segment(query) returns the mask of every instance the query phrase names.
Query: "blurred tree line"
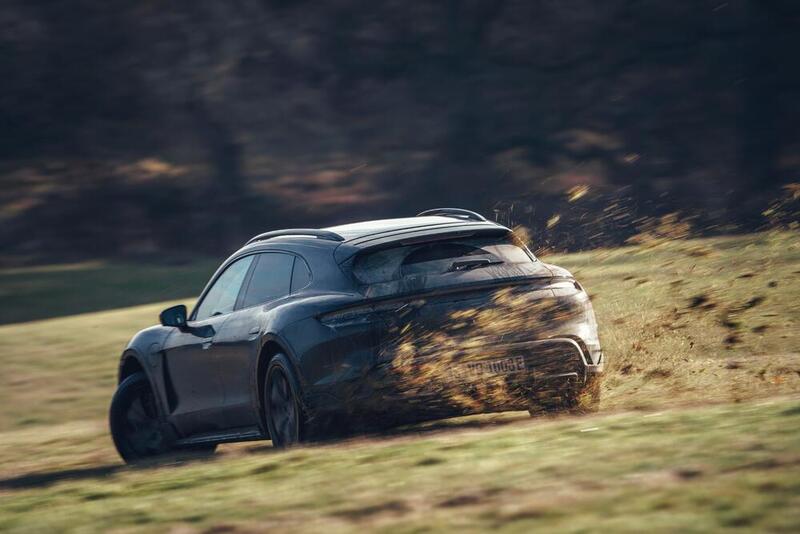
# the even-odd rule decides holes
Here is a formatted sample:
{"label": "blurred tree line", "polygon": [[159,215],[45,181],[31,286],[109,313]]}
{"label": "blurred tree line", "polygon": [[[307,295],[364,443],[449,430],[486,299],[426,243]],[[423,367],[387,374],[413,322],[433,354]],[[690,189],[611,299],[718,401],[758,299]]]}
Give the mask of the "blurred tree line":
{"label": "blurred tree line", "polygon": [[6,0],[0,7],[0,241],[5,253],[40,258],[152,253],[167,250],[222,254],[250,235],[274,227],[326,225],[369,217],[401,216],[439,205],[464,206],[548,232],[574,249],[599,243],[593,236],[601,228],[603,244],[623,241],[642,218],[680,212],[709,232],[758,228],[765,208],[800,172],[800,72],[796,67],[800,41],[800,3],[790,0],[551,0],[325,1],[258,0],[169,2],[161,0]]}

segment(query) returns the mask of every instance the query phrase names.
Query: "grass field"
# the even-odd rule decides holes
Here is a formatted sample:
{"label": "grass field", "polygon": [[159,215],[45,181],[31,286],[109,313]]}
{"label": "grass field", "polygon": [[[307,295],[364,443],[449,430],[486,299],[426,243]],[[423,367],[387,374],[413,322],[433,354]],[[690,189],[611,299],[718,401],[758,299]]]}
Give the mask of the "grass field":
{"label": "grass field", "polygon": [[707,531],[724,527],[796,531],[800,516],[800,400],[777,399],[766,404],[750,403],[648,414],[630,413],[546,421],[511,419],[510,424],[427,433],[410,432],[390,438],[364,440],[276,453],[258,445],[227,447],[216,459],[147,469],[118,468],[101,424],[75,423],[46,432],[26,431],[3,436],[3,470],[26,464],[32,454],[57,467],[62,476],[16,475],[1,481],[0,529],[52,531],[66,527],[83,530],[162,530],[180,525],[185,533],[193,529],[216,532],[277,530],[329,532],[380,528],[408,532],[455,528],[470,531],[504,529],[526,533],[532,528],[571,531]]}
{"label": "grass field", "polygon": [[159,311],[174,301],[190,302],[215,266],[209,260],[190,265],[144,266],[97,263],[0,272],[0,364],[0,529],[163,530],[169,527],[257,530],[272,527],[345,531],[369,526],[408,531],[458,526],[526,531],[531,527],[583,530],[613,529],[700,530],[724,527],[796,530],[800,525],[800,348],[800,238],[794,233],[774,233],[680,241],[544,258],[572,270],[592,294],[608,363],[599,415],[532,420],[519,413],[461,419],[399,431],[394,437],[372,437],[274,454],[267,444],[225,446],[216,459],[145,469],[121,469],[106,432],[105,415],[114,387],[118,355],[133,332],[155,322]]}
{"label": "grass field", "polygon": [[217,261],[205,259],[189,263],[157,264],[141,264],[102,262],[93,262],[26,268],[0,269],[0,324],[17,323],[104,310],[121,308],[171,299],[183,298],[198,293],[218,265]]}

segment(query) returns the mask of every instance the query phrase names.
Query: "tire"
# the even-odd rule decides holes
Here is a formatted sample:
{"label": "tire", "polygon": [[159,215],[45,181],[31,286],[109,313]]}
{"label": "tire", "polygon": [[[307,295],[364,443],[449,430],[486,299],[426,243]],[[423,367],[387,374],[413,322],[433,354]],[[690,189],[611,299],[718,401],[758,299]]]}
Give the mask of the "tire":
{"label": "tire", "polygon": [[125,379],[118,387],[112,399],[109,418],[111,434],[118,453],[126,463],[135,463],[158,457],[170,451],[169,440],[163,433],[155,398],[146,375],[142,372],[138,372]]}
{"label": "tire", "polygon": [[267,426],[272,441],[273,447],[282,448],[292,447],[304,441],[310,433],[307,417],[301,400],[300,387],[290,362],[283,354],[276,354],[271,360],[267,368],[264,382],[263,401]]}

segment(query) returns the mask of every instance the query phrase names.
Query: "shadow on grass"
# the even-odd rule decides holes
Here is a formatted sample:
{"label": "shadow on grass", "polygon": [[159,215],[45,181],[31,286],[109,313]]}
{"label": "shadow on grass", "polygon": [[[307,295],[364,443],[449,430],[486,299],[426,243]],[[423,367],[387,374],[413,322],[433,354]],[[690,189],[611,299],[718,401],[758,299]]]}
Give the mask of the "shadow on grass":
{"label": "shadow on grass", "polygon": [[[373,440],[388,439],[442,433],[452,431],[474,429],[485,429],[504,426],[530,419],[529,414],[522,412],[506,412],[504,416],[487,417],[483,415],[459,416],[447,418],[425,419],[420,421],[400,423],[392,425],[371,421],[362,421],[355,427],[351,427],[338,433],[333,431],[331,437],[312,440],[313,443],[326,444],[334,444],[341,441],[362,440]],[[272,450],[271,445],[249,449],[254,452]]]}
{"label": "shadow on grass", "polygon": [[61,481],[70,480],[81,480],[108,477],[126,467],[118,464],[116,465],[105,465],[92,467],[58,470],[43,472],[26,474],[8,478],[0,479],[0,489],[12,490],[38,488],[48,486]]}
{"label": "shadow on grass", "polygon": [[0,479],[0,490],[14,490],[40,488],[49,486],[59,482],[106,478],[123,471],[148,470],[169,467],[179,467],[210,460],[215,457],[205,452],[191,452],[187,451],[151,459],[130,465],[120,463],[76,468],[62,469],[30,473]]}
{"label": "shadow on grass", "polygon": [[529,419],[529,414],[516,416],[499,418],[483,418],[479,416],[448,419],[439,419],[420,423],[405,425],[374,432],[366,434],[373,437],[391,437],[409,435],[416,435],[434,433],[455,430],[475,429],[504,426],[524,420]]}
{"label": "shadow on grass", "polygon": [[[167,467],[178,467],[209,460],[216,457],[201,453],[185,453],[179,456],[171,455],[131,466],[122,464],[110,464],[88,467],[64,469],[30,473],[0,479],[0,490],[21,490],[46,487],[64,481],[70,481],[106,478],[126,470],[143,470]],[[528,417],[520,415],[519,417],[485,418],[478,416],[435,420],[395,427],[351,432],[337,438],[314,440],[313,444],[335,445],[338,441],[344,446],[350,440],[393,438],[437,433],[456,430],[474,429],[505,426],[523,420]],[[267,454],[281,452],[268,443],[261,445],[245,448],[246,454]]]}

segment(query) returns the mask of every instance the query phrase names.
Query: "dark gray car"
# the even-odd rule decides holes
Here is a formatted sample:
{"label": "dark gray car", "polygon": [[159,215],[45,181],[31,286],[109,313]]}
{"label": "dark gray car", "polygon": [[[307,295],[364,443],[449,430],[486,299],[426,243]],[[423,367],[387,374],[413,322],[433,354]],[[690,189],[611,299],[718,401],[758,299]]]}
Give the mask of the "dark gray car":
{"label": "dark gray car", "polygon": [[428,418],[502,410],[574,408],[582,394],[594,387],[604,364],[593,311],[586,292],[567,270],[540,262],[508,229],[467,210],[444,208],[426,211],[416,217],[363,222],[322,229],[281,230],[258,235],[229,257],[211,278],[190,315],[184,306],[171,307],[160,314],[161,324],[136,333],[121,356],[118,389],[111,403],[110,422],[115,445],[125,461],[134,461],[176,450],[213,451],[217,443],[270,438],[275,446],[288,446],[308,439],[334,436],[363,427],[391,425]]}

